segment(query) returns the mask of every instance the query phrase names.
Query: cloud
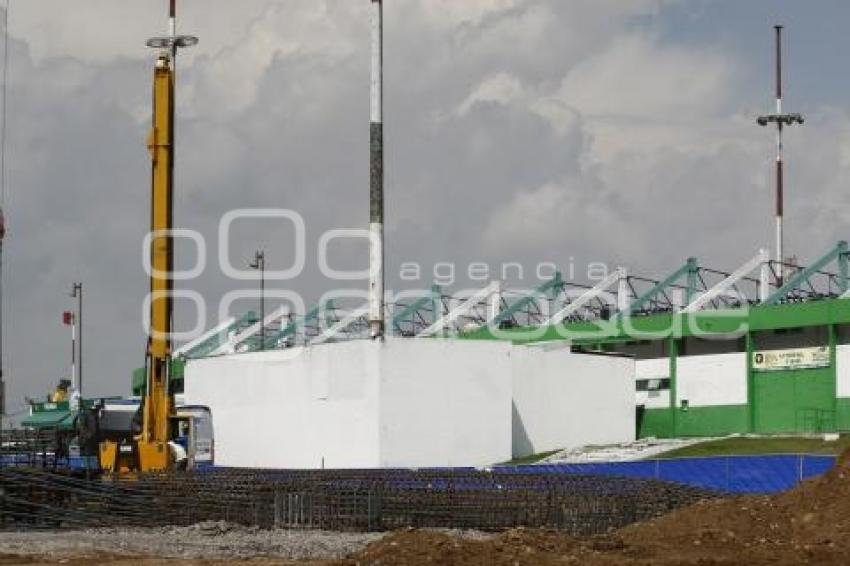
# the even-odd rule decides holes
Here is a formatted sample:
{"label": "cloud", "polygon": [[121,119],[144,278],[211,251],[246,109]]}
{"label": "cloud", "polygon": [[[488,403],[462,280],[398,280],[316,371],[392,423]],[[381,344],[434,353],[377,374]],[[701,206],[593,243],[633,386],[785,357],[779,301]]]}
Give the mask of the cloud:
{"label": "cloud", "polygon": [[615,39],[604,51],[582,62],[569,72],[563,81],[559,93],[563,100],[592,117],[621,117],[678,120],[689,115],[707,116],[726,110],[732,94],[728,86],[735,83],[739,69],[734,59],[728,57],[721,51],[707,51],[681,46],[660,45],[657,39],[649,33],[626,35]]}
{"label": "cloud", "polygon": [[[771,136],[751,121],[761,99],[751,96],[752,54],[714,43],[698,45],[670,35],[666,1],[400,0],[386,3],[387,256],[390,288],[430,286],[429,276],[414,284],[400,282],[396,271],[403,261],[420,261],[426,274],[436,261],[483,262],[602,261],[630,266],[637,273],[660,277],[692,254],[717,267],[734,267],[771,240]],[[86,287],[86,373],[89,393],[125,394],[131,369],[141,365],[145,337],[139,320],[147,283],[138,256],[148,220],[150,166],[145,143],[149,121],[152,54],[143,47],[144,39],[165,26],[158,6],[129,0],[40,0],[13,3],[9,109],[9,187],[5,203],[9,228],[4,266],[5,358],[11,404],[45,391],[67,372],[68,335],[58,316],[72,304],[66,294],[71,282],[82,278]],[[303,276],[276,287],[302,293],[308,304],[335,284],[319,276],[314,260],[317,239],[325,229],[364,227],[368,221],[368,3],[324,0],[182,0],[180,28],[200,35],[201,45],[180,58],[175,219],[180,227],[195,229],[206,237],[211,261],[201,279],[180,285],[202,293],[212,318],[223,295],[241,285],[224,277],[216,265],[218,221],[227,210],[249,207],[286,207],[303,214],[308,230],[308,266]],[[808,124],[788,136],[789,248],[808,258],[846,229],[850,110],[807,108]],[[266,247],[270,268],[291,262],[291,231],[284,225],[241,223],[232,242],[232,262],[245,263],[257,247]],[[362,268],[366,257],[342,245],[338,268]],[[176,316],[179,325],[190,326],[191,309],[181,304]],[[178,244],[178,263],[190,262],[191,246]]]}
{"label": "cloud", "polygon": [[460,26],[469,25],[476,26],[481,24],[484,19],[490,16],[503,14],[515,8],[522,3],[518,0],[470,0],[463,2],[458,2],[451,0],[434,0],[422,4],[421,8],[427,22],[431,25],[453,30]]}
{"label": "cloud", "polygon": [[192,96],[188,111],[201,114],[230,114],[244,110],[253,105],[260,84],[273,62],[302,61],[305,74],[334,67],[354,55],[356,32],[364,33],[367,14],[365,3],[355,7],[352,2],[343,4],[326,0],[295,4],[287,3],[269,3],[251,23],[234,43],[222,47],[215,53],[199,57],[194,63],[190,83]]}
{"label": "cloud", "polygon": [[519,80],[515,77],[505,72],[489,76],[476,87],[459,106],[456,111],[456,115],[463,116],[468,114],[474,105],[482,103],[498,103],[503,105],[513,101],[520,97],[523,93],[523,88]]}

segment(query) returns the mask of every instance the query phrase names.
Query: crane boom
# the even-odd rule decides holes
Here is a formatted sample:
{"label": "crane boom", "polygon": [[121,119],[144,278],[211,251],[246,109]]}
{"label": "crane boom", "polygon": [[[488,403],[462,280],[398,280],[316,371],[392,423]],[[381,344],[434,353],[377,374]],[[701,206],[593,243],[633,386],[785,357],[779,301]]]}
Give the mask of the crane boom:
{"label": "crane boom", "polygon": [[169,442],[172,438],[172,428],[175,412],[173,395],[170,389],[173,272],[173,211],[174,93],[173,50],[162,49],[156,61],[153,78],[152,107],[152,125],[147,144],[151,159],[151,174],[150,255],[149,334],[146,347],[146,385],[141,407],[141,427],[138,434],[120,438],[106,439],[100,442],[100,468],[110,472],[145,472],[168,470],[172,464]]}
{"label": "crane boom", "polygon": [[171,57],[166,51],[158,56],[154,72],[152,128],[148,142],[152,163],[151,192],[150,331],[147,347],[147,385],[143,402],[142,429],[137,439],[137,451],[140,471],[164,470],[169,466],[170,419],[173,413],[174,402],[169,388],[172,320],[173,260],[172,216],[173,204],[174,78]]}
{"label": "crane boom", "polygon": [[190,47],[198,43],[197,37],[176,34],[176,0],[169,0],[169,35],[148,39],[146,45],[159,51],[154,69],[152,100],[152,126],[147,144],[151,159],[150,263],[149,328],[145,359],[146,385],[141,405],[139,422],[126,431],[120,429],[98,443],[101,469],[110,472],[145,472],[166,470],[179,463],[188,464],[187,455],[173,433],[191,427],[192,415],[176,413],[174,399],[170,384],[172,348],[173,288],[174,251],[173,240],[173,182],[174,160],[175,74],[176,55],[179,48]]}

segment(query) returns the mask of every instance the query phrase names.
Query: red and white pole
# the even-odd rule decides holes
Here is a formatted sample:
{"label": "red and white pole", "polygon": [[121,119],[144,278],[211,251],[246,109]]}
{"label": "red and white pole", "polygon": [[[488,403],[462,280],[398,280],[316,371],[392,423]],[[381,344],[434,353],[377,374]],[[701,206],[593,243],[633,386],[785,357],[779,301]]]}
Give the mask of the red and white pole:
{"label": "red and white pole", "polygon": [[70,325],[71,331],[71,375],[72,391],[78,391],[76,368],[76,331],[77,317],[72,314],[72,324]]}
{"label": "red and white pole", "polygon": [[369,226],[370,242],[369,289],[369,318],[370,336],[374,339],[383,339],[385,331],[384,292],[384,158],[383,131],[383,35],[382,0],[371,0],[371,80],[370,131],[370,221]]}
{"label": "red and white pole", "polygon": [[[778,120],[776,134],[776,207],[775,211],[776,231],[776,257],[780,286],[784,277],[785,271],[783,245],[783,227],[784,205],[783,182],[782,134],[783,122]],[[776,112],[777,116],[782,116],[782,69],[781,34],[783,25],[775,25],[776,35]]]}

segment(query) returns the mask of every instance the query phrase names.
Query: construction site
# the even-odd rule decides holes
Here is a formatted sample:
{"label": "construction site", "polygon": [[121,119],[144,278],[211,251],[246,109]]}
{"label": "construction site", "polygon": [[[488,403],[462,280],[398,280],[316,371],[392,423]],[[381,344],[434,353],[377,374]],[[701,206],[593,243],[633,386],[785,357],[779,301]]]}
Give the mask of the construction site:
{"label": "construction site", "polygon": [[[742,265],[712,268],[687,253],[664,274],[646,274],[618,266],[586,281],[555,269],[531,288],[515,288],[496,276],[465,292],[434,282],[426,290],[396,294],[389,289],[385,264],[393,220],[384,214],[389,140],[384,133],[384,13],[393,3],[367,0],[370,73],[368,119],[361,120],[370,151],[361,160],[370,182],[356,193],[369,227],[357,233],[369,246],[361,278],[368,286],[358,299],[328,294],[312,305],[281,301],[266,286],[266,252],[258,249],[244,279],[259,283],[259,308],[231,313],[186,334],[176,303],[194,292],[175,241],[188,236],[174,210],[183,211],[181,153],[176,151],[181,109],[177,59],[200,39],[177,31],[178,0],[153,5],[167,6],[167,33],[147,40],[151,98],[144,110],[150,171],[146,234],[143,258],[148,293],[141,311],[146,336],[143,365],[122,378],[123,395],[105,395],[83,381],[83,285],[73,283],[74,309],[62,314],[71,335],[71,371],[46,398],[29,398],[20,417],[0,419],[0,564],[205,564],[249,561],[261,564],[845,564],[848,550],[850,467],[850,249],[843,239],[824,250],[806,250],[805,261],[784,251],[783,131],[804,124],[803,115],[783,110],[783,25],[774,25],[776,109],[750,121],[776,131],[772,247],[735,251]],[[0,368],[0,418],[8,414],[4,373]],[[6,230],[0,215],[0,262]]]}

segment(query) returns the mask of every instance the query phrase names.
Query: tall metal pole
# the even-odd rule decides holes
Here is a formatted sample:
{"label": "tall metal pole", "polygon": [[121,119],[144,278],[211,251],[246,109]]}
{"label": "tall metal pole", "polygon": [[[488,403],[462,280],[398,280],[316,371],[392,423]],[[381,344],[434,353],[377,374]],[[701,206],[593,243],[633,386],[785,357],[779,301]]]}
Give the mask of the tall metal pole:
{"label": "tall metal pole", "polygon": [[76,331],[77,317],[75,315],[70,326],[71,330],[71,381],[73,390],[78,392],[76,366]]}
{"label": "tall metal pole", "polygon": [[2,210],[0,208],[0,454],[2,454],[2,439],[3,423],[6,413],[6,396],[5,383],[3,371],[3,312],[2,305],[3,301],[2,284],[3,277],[2,272],[3,246],[3,241],[5,234],[5,223]]}
{"label": "tall metal pole", "polygon": [[81,282],[77,284],[78,288],[78,304],[76,321],[78,326],[77,331],[77,345],[78,349],[77,362],[77,377],[78,393],[82,407],[83,391],[83,306],[83,287]]}
{"label": "tall metal pole", "polygon": [[[76,362],[76,382],[75,384],[82,408],[83,393],[82,382],[83,370],[82,347],[82,329],[83,289],[82,282],[74,282],[72,288],[71,297],[77,298],[77,310],[72,327],[72,345],[73,339],[74,326],[76,326],[76,345],[77,349]],[[73,363],[73,353],[72,355],[72,365]]]}
{"label": "tall metal pole", "polygon": [[777,286],[781,286],[784,278],[784,245],[783,224],[784,218],[783,147],[782,136],[784,127],[796,124],[803,124],[804,120],[800,114],[783,113],[782,100],[782,25],[775,25],[775,72],[776,108],[775,113],[757,117],[757,123],[762,126],[766,126],[771,123],[776,124],[776,180],[775,203],[775,259],[777,266]]}
{"label": "tall metal pole", "polygon": [[[0,126],[0,205],[5,205],[6,179],[6,140],[7,118],[7,79],[9,63],[9,55],[8,51],[9,37],[8,25],[9,21],[10,0],[7,0],[3,15],[3,44],[2,97],[2,107],[0,112],[2,119]],[[2,206],[0,206],[0,439],[2,439],[3,420],[6,414],[6,395],[4,374],[3,341],[3,296],[2,289],[3,271],[2,267],[3,253],[3,242],[6,230]],[[0,453],[2,453],[2,446],[0,446]]]}
{"label": "tall metal pole", "polygon": [[[782,132],[783,128],[782,121],[777,122],[776,139],[776,209],[775,213],[776,219],[776,259],[779,271],[780,281],[784,278],[783,231],[784,200],[783,189]],[[782,64],[781,37],[782,25],[775,25],[776,39],[775,43],[776,51],[776,115],[782,115]]]}
{"label": "tall metal pole", "polygon": [[256,250],[253,262],[248,266],[252,268],[260,271],[260,350],[265,351],[265,323],[264,286],[264,281],[265,261],[264,250]]}
{"label": "tall metal pole", "polygon": [[260,299],[261,321],[261,351],[265,351],[265,323],[264,325],[265,317],[264,290],[264,277],[265,265],[264,252],[261,256],[261,261],[260,270],[261,274],[260,283]]}
{"label": "tall metal pole", "polygon": [[[82,296],[83,294],[81,282],[74,282],[70,296],[77,299],[77,311],[73,318],[71,326],[72,332],[72,388],[73,392],[70,401],[70,406],[72,409],[76,408],[77,414],[77,419],[79,419],[85,409],[85,405],[83,399],[82,376]],[[89,466],[88,455],[85,456],[86,477],[88,480],[89,472]],[[75,344],[77,349],[75,357]],[[76,378],[73,376],[76,372]]]}
{"label": "tall metal pole", "polygon": [[370,121],[370,227],[369,308],[370,336],[375,339],[383,338],[385,330],[384,301],[384,165],[383,138],[383,47],[382,0],[371,0],[371,98]]}
{"label": "tall metal pole", "polygon": [[[0,208],[0,443],[2,440],[3,420],[6,414],[6,396],[4,375],[3,370],[4,366],[3,361],[3,296],[2,290],[3,274],[2,266],[3,261],[3,243],[5,236],[5,219],[2,208]],[[2,453],[2,445],[0,445],[0,453]],[[5,123],[5,114],[3,119]]]}

